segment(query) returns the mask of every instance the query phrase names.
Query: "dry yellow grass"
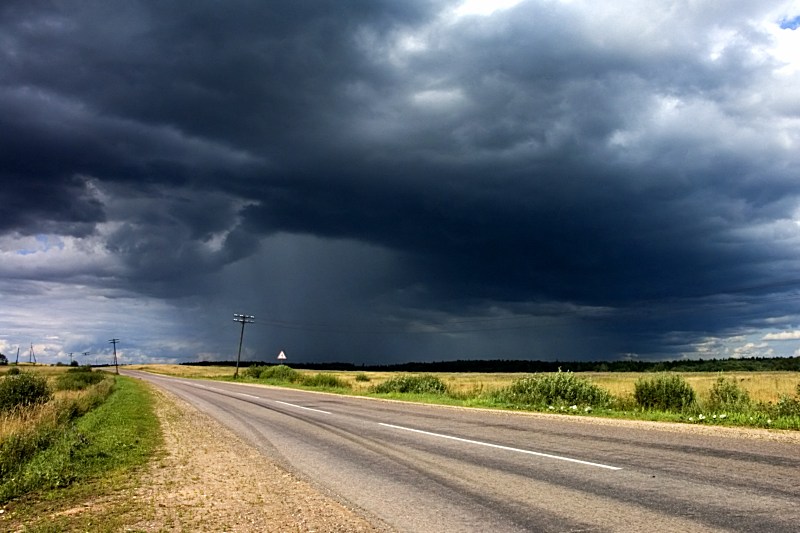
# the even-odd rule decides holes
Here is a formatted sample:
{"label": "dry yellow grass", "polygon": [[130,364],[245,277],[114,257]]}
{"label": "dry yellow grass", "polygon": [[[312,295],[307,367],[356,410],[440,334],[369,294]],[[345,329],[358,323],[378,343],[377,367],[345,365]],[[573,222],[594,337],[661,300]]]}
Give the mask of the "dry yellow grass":
{"label": "dry yellow grass", "polygon": [[[724,372],[722,373],[679,373],[694,389],[700,398],[705,398],[714,384],[720,376],[735,380],[740,387],[747,391],[752,401],[775,402],[783,395],[794,395],[796,386],[800,381],[800,372]],[[608,390],[616,396],[633,395],[636,381],[641,378],[654,377],[654,373],[587,373],[582,375]]]}
{"label": "dry yellow grass", "polygon": [[209,378],[232,377],[234,372],[234,367],[224,366],[193,366],[170,364],[152,364],[150,365],[131,365],[124,367],[128,369],[145,371],[153,373],[178,377],[193,378]]}
{"label": "dry yellow grass", "polygon": [[[29,407],[0,413],[0,442],[12,435],[31,430],[43,424],[55,425],[57,419],[65,404],[79,404],[89,396],[96,393],[92,388],[81,390],[66,390],[54,391],[52,399],[44,404]],[[69,367],[63,366],[59,367],[40,365],[20,365],[22,371],[34,373],[45,376],[52,388],[53,382],[58,375],[65,372]]]}
{"label": "dry yellow grass", "polygon": [[90,389],[79,391],[56,391],[53,395],[53,399],[46,403],[25,408],[15,409],[11,411],[0,413],[0,442],[4,441],[9,436],[22,433],[44,424],[56,425],[57,418],[63,409],[63,405],[71,402],[77,404],[84,398],[93,393]]}

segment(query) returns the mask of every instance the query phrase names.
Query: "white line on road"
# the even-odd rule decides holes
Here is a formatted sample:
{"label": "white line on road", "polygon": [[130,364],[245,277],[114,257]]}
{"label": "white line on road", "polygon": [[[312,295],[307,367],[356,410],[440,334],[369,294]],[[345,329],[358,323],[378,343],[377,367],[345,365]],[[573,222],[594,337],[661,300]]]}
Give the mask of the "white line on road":
{"label": "white line on road", "polygon": [[621,468],[603,464],[585,461],[567,457],[516,448],[474,440],[447,435],[435,433],[417,429],[383,423],[379,423],[379,425],[396,429],[437,437],[456,441],[499,449],[553,459],[613,470],[621,470]]}
{"label": "white line on road", "polygon": [[302,406],[281,401],[275,400],[276,403],[282,404],[288,406],[306,410],[317,412],[325,414],[332,414],[329,412],[312,408]]}
{"label": "white line on road", "polygon": [[260,397],[258,396],[252,395],[245,393],[234,393],[240,396],[242,396],[255,399],[260,399]]}

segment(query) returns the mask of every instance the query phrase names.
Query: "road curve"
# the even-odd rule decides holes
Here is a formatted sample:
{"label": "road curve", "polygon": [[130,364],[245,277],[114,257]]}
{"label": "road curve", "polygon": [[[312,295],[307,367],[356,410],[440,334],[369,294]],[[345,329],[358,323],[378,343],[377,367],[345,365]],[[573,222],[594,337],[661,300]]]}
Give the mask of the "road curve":
{"label": "road curve", "polygon": [[653,430],[640,424],[607,425],[566,418],[412,404],[240,384],[173,378],[126,370],[124,374],[144,379],[183,398],[223,424],[287,468],[313,481],[326,491],[402,532],[525,531],[692,531],[797,532],[800,522],[800,447],[798,443],[680,431]]}

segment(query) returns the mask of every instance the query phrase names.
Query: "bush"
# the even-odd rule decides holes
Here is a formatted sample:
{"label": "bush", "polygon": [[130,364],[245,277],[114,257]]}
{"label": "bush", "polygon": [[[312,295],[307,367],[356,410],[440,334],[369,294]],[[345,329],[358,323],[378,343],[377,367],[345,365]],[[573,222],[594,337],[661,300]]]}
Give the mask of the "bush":
{"label": "bush", "polygon": [[438,377],[431,375],[411,375],[393,378],[373,387],[372,391],[376,393],[402,393],[425,394],[446,394],[448,391],[447,385]]}
{"label": "bush", "polygon": [[102,373],[96,372],[92,372],[91,368],[84,370],[80,368],[70,368],[66,373],[59,375],[56,381],[56,390],[82,390],[89,386],[94,385],[102,381],[105,377]]}
{"label": "bush", "polygon": [[542,407],[556,405],[578,405],[598,407],[604,407],[610,404],[612,397],[608,391],[586,379],[577,377],[571,372],[559,372],[558,373],[527,376],[515,381],[512,385],[495,393],[495,400],[522,405],[533,405]]}
{"label": "bush", "polygon": [[357,374],[355,377],[355,381],[358,382],[369,382],[371,381],[370,377],[366,374],[362,372],[362,373]]}
{"label": "bush", "polygon": [[0,380],[0,412],[10,410],[20,406],[28,406],[45,403],[50,400],[52,394],[48,385],[46,378],[29,373],[19,373],[15,374],[7,375]]}
{"label": "bush", "polygon": [[262,370],[260,371],[259,378],[271,381],[295,383],[302,380],[302,374],[296,370],[286,365],[278,365],[276,366],[262,367]]}
{"label": "bush", "polygon": [[675,411],[679,412],[689,409],[696,404],[696,395],[694,391],[681,375],[673,374],[663,374],[650,378],[641,378],[635,384],[634,397],[638,405],[644,408],[666,411]]}
{"label": "bush", "polygon": [[257,365],[255,366],[251,366],[247,368],[243,371],[243,376],[258,379],[261,377],[261,373],[269,367],[261,365]]}
{"label": "bush", "polygon": [[301,382],[302,385],[311,387],[328,388],[351,388],[351,385],[337,376],[327,373],[321,373],[304,377]]}
{"label": "bush", "polygon": [[725,378],[720,376],[711,388],[708,406],[712,411],[746,412],[751,407],[751,401],[748,393],[737,384],[735,380]]}
{"label": "bush", "polygon": [[778,416],[785,416],[787,417],[800,416],[800,383],[796,387],[796,392],[794,397],[787,395],[782,395],[775,408],[775,414]]}
{"label": "bush", "polygon": [[16,375],[20,374],[21,371],[20,371],[19,367],[14,366],[10,368],[9,369],[6,373],[6,375]]}

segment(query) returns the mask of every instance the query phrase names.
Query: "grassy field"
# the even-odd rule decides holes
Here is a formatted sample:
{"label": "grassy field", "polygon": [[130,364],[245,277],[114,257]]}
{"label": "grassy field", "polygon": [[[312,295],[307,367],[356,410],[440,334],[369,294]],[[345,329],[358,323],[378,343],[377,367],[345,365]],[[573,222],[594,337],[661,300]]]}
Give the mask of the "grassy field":
{"label": "grassy field", "polygon": [[[661,373],[624,373],[620,372],[527,374],[499,373],[430,373],[424,374],[439,383],[436,390],[399,390],[397,380],[419,380],[420,375],[394,372],[331,371],[321,372],[283,368],[290,372],[277,375],[252,376],[261,373],[258,368],[240,369],[240,381],[329,391],[342,394],[363,395],[463,406],[564,413],[568,414],[662,421],[800,430],[800,372],[789,372]],[[692,398],[680,407],[649,403],[642,397],[636,398],[637,387],[650,380],[670,379],[674,377],[688,388]],[[234,369],[230,367],[166,365],[130,367],[167,375],[232,381]],[[724,389],[746,397],[744,401],[734,401],[729,397],[721,401],[719,392]],[[666,397],[673,393],[665,393],[656,385],[659,396]],[[531,396],[537,381],[542,381],[537,392]]]}
{"label": "grassy field", "polygon": [[[754,402],[777,402],[782,395],[792,395],[800,381],[800,372],[759,372],[701,373],[679,373],[695,390],[701,399],[706,396],[720,375],[735,380],[743,389],[747,391]],[[483,392],[505,388],[527,374],[503,373],[430,373],[446,383],[452,392],[468,394]],[[221,379],[232,378],[234,368],[218,366],[156,365],[134,365],[126,368],[138,369],[160,374],[190,378]],[[652,376],[652,373],[606,373],[581,373],[577,375],[588,379],[606,389],[615,396],[628,396],[633,394],[636,381],[642,378]],[[396,372],[329,371],[324,373],[335,375],[351,385],[353,394],[367,393],[370,388],[396,376]],[[318,371],[301,370],[297,371],[309,375],[318,374]],[[356,379],[358,375],[366,376],[369,380],[360,381]]]}

